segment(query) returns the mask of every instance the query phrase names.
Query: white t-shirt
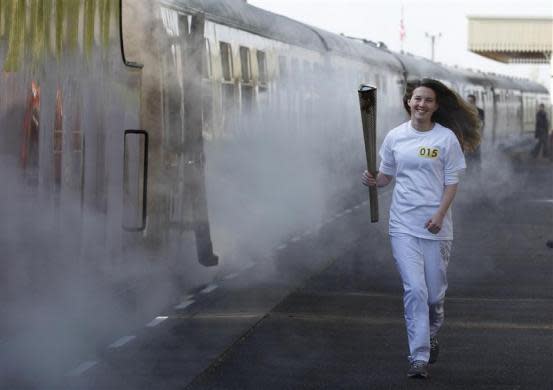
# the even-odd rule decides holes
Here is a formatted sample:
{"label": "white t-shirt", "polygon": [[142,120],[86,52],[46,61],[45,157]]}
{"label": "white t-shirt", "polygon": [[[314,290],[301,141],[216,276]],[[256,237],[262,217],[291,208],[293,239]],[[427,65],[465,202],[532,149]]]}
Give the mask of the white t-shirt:
{"label": "white t-shirt", "polygon": [[396,180],[390,212],[389,235],[406,234],[426,239],[441,240],[453,240],[453,232],[451,212],[451,206],[443,221],[442,227],[438,234],[432,234],[425,228],[425,224],[436,212],[441,202],[445,185],[450,185],[458,182],[458,172],[466,168],[464,156],[460,145],[454,133],[449,129],[437,123],[430,131],[421,132],[414,129],[409,121],[391,130],[386,136],[380,150],[381,163],[379,171],[386,175],[395,176]]}

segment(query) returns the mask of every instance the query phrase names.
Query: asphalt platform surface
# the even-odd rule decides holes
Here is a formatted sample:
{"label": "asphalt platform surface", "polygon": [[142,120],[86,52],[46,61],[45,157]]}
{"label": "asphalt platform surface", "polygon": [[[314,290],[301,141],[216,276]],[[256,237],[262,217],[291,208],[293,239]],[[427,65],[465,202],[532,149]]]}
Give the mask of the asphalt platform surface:
{"label": "asphalt platform surface", "polygon": [[214,284],[185,298],[180,307],[163,314],[156,325],[133,331],[132,340],[124,339],[99,353],[87,366],[85,362],[50,387],[64,389],[262,389],[553,389],[553,251],[546,244],[553,236],[553,164],[546,160],[532,160],[524,155],[519,158],[499,158],[463,180],[454,207],[455,239],[449,269],[449,288],[446,299],[446,321],[440,335],[441,351],[439,361],[430,367],[431,378],[427,380],[407,379],[407,341],[403,318],[402,289],[391,255],[386,225],[390,192],[381,193],[381,223],[370,224],[367,204],[356,204],[322,226],[277,248],[269,258],[235,273],[224,275]]}

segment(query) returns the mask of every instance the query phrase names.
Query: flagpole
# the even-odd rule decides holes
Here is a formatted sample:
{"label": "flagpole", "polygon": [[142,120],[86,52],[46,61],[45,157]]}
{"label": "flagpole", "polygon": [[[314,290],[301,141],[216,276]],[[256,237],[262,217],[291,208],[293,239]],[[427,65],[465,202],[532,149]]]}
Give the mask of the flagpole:
{"label": "flagpole", "polygon": [[401,5],[401,10],[400,29],[400,47],[402,54],[404,51],[404,41],[406,34],[405,35],[404,18],[404,4],[402,0]]}

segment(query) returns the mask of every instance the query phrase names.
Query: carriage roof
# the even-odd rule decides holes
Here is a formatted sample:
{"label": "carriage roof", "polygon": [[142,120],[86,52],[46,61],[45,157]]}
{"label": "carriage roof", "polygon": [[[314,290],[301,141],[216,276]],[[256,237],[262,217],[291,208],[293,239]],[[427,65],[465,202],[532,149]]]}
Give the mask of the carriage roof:
{"label": "carriage roof", "polygon": [[384,45],[366,40],[347,37],[301,23],[290,18],[267,11],[251,5],[243,0],[165,0],[164,3],[178,7],[188,11],[204,13],[209,20],[241,29],[258,35],[323,53],[331,53],[362,61],[370,65],[387,66],[397,71],[401,71],[401,62],[410,76],[421,77],[429,77],[446,80],[456,83],[462,82],[503,89],[515,89],[531,92],[548,94],[547,89],[540,84],[529,80],[453,67],[433,62],[425,58],[407,54],[392,53]]}

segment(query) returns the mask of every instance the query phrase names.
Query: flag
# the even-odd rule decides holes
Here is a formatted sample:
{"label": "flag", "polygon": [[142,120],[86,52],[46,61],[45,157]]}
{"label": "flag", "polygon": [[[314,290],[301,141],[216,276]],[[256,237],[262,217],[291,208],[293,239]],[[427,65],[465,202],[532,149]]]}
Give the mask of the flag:
{"label": "flag", "polygon": [[404,23],[404,7],[402,2],[401,10],[401,14],[399,30],[401,47],[401,50],[403,50],[403,45],[406,35],[406,33]]}

